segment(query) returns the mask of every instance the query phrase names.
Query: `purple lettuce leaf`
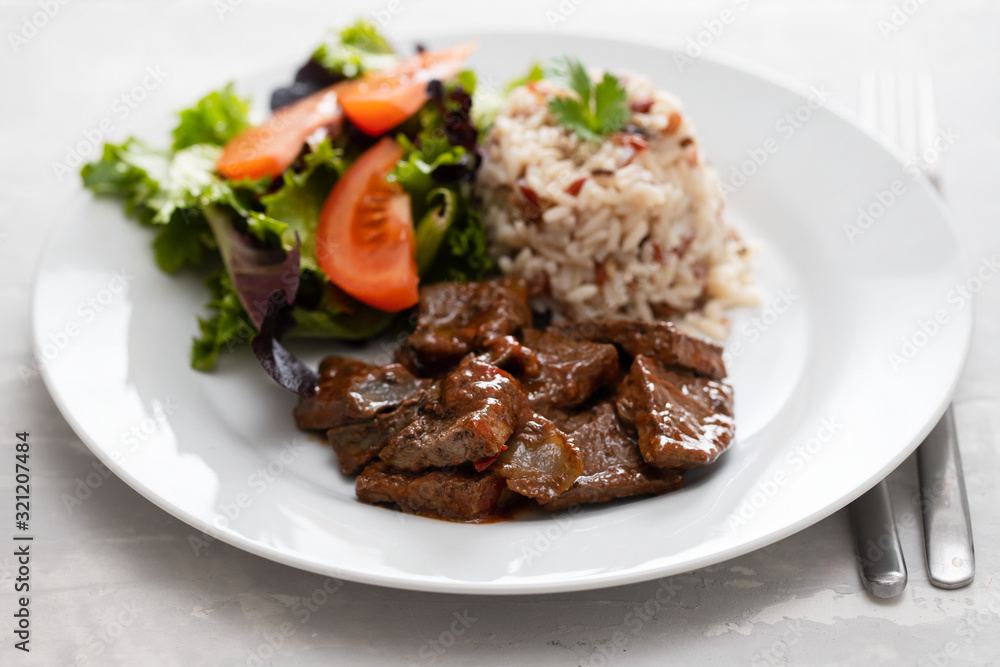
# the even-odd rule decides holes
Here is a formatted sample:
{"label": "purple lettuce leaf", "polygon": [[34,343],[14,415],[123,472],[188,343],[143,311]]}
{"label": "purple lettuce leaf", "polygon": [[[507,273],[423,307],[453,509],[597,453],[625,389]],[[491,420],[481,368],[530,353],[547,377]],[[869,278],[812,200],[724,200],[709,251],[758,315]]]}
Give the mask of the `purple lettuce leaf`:
{"label": "purple lettuce leaf", "polygon": [[299,251],[300,241],[297,234],[294,248],[287,252],[280,247],[264,246],[252,236],[241,233],[234,227],[229,213],[217,207],[206,207],[204,212],[215,237],[225,266],[241,303],[259,332],[250,343],[255,356],[271,377],[282,386],[300,395],[310,395],[315,392],[318,379],[317,373],[293,356],[280,342],[281,336],[295,324],[290,312],[299,287],[300,258]]}

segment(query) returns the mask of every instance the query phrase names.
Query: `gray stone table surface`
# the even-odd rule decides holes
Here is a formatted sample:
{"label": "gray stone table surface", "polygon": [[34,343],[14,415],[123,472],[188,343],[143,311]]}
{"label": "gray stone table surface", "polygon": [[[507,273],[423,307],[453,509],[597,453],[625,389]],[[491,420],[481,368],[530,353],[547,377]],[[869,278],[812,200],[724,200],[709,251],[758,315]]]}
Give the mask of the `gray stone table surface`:
{"label": "gray stone table surface", "polygon": [[[59,499],[94,469],[95,458],[66,424],[39,378],[22,378],[16,368],[30,362],[29,313],[33,271],[47,230],[80,186],[74,178],[58,179],[52,167],[150,62],[170,73],[162,95],[150,95],[140,114],[165,116],[174,110],[166,100],[190,99],[221,82],[301,58],[327,26],[364,14],[390,16],[389,33],[496,28],[585,33],[687,44],[727,10],[738,7],[737,18],[709,41],[706,51],[743,57],[808,84],[823,85],[848,107],[857,107],[859,74],[864,70],[928,69],[935,75],[941,122],[960,136],[943,158],[943,186],[971,263],[1000,251],[1000,199],[996,163],[1000,150],[1000,4],[967,0],[830,1],[754,0],[687,2],[568,0],[315,2],[248,0],[188,2],[49,0],[45,2],[0,2],[0,433],[0,518],[6,527],[13,511],[12,433],[26,428],[32,435],[34,549],[31,654],[13,649],[15,557],[5,547],[0,555],[0,665],[528,665],[689,664],[982,665],[1000,661],[1000,548],[997,433],[1000,420],[1000,281],[986,283],[979,295],[973,349],[954,399],[977,545],[978,573],[971,587],[951,592],[928,585],[915,506],[915,465],[909,460],[890,477],[911,576],[905,594],[889,602],[872,599],[860,587],[846,512],[841,511],[791,537],[743,557],[673,578],[681,588],[665,605],[654,604],[657,581],[587,592],[502,598],[416,593],[345,582],[307,615],[294,603],[323,589],[325,578],[286,567],[219,543],[194,559],[187,527],[112,476],[101,483],[86,503],[69,511]],[[115,138],[128,134],[139,112],[114,127]]]}

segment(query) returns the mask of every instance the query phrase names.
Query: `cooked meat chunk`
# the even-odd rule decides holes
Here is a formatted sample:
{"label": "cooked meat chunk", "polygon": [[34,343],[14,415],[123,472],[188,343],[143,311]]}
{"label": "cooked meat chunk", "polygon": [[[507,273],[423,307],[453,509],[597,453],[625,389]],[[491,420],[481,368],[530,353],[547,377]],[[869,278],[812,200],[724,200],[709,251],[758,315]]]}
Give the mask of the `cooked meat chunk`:
{"label": "cooked meat chunk", "polygon": [[722,347],[708,340],[685,334],[668,322],[644,322],[625,320],[596,320],[587,322],[561,324],[550,328],[569,336],[597,342],[615,344],[632,357],[643,354],[653,358],[666,365],[679,365],[698,373],[714,379],[726,378]]}
{"label": "cooked meat chunk", "polygon": [[381,459],[398,469],[411,471],[456,465],[490,458],[500,453],[505,442],[521,425],[527,415],[526,402],[519,383],[506,372],[470,355],[441,382],[441,400],[428,402],[408,425],[397,434],[379,454]]}
{"label": "cooked meat chunk", "polygon": [[377,415],[373,420],[345,425],[332,428],[327,431],[327,440],[336,452],[341,472],[348,475],[357,474],[365,465],[374,460],[389,441],[417,417],[421,408],[429,401],[440,399],[439,389],[436,384],[427,388],[419,390],[417,394],[407,399],[394,410]]}
{"label": "cooked meat chunk", "polygon": [[353,423],[369,421],[378,414],[391,410],[426,386],[429,381],[415,378],[403,365],[393,364],[379,367],[354,359],[337,356],[329,356],[320,363],[317,391],[313,396],[301,397],[294,413],[297,426],[302,430],[328,429]]}
{"label": "cooked meat chunk", "polygon": [[539,360],[533,350],[525,346],[512,335],[492,337],[484,346],[482,354],[476,355],[482,360],[493,365],[507,369],[516,369],[520,377],[537,377],[540,372]]}
{"label": "cooked meat chunk", "polygon": [[535,502],[549,510],[640,495],[664,493],[681,487],[684,470],[713,463],[734,438],[733,398],[719,344],[683,333],[671,324],[612,319],[554,325],[542,331],[532,328],[527,285],[522,279],[503,278],[477,283],[445,283],[422,287],[415,331],[406,338],[393,363],[381,367],[335,355],[322,360],[315,394],[300,398],[294,416],[299,429],[324,432],[344,474],[358,474],[356,490],[362,502],[395,504],[406,512],[456,521],[486,521],[513,502]]}
{"label": "cooked meat chunk", "polygon": [[523,343],[534,352],[538,360],[539,374],[535,377],[521,377],[530,406],[544,412],[550,408],[571,409],[583,403],[602,387],[615,384],[619,376],[619,364],[617,351],[613,345],[596,343],[572,338],[555,331],[540,332],[532,329],[525,329],[522,336]]}
{"label": "cooked meat chunk", "polygon": [[583,461],[582,473],[569,489],[552,501],[543,503],[546,510],[557,510],[581,503],[597,503],[630,496],[665,493],[680,488],[682,472],[677,470],[659,470],[643,461],[635,441],[622,426],[611,401],[602,401],[593,408],[572,417],[560,425],[570,436],[581,452]]}
{"label": "cooked meat chunk", "polygon": [[336,453],[340,471],[346,475],[352,475],[357,473],[368,463],[375,459],[388,440],[375,420],[369,422],[350,424],[329,429],[326,434],[327,440]]}
{"label": "cooked meat chunk", "polygon": [[490,472],[477,473],[470,469],[448,470],[432,470],[417,474],[393,470],[389,465],[383,462],[376,462],[365,468],[356,480],[356,490],[359,500],[368,503],[393,503],[409,513],[455,521],[473,521],[488,518],[494,513],[505,490],[504,479]]}
{"label": "cooked meat chunk", "polygon": [[507,449],[500,454],[497,461],[490,469],[507,480],[509,490],[542,502],[551,501],[568,489],[582,472],[583,466],[580,451],[569,437],[548,420],[538,415],[533,415],[506,443]]}
{"label": "cooked meat chunk", "polygon": [[495,338],[513,334],[532,320],[527,301],[527,287],[523,280],[504,278],[475,283],[439,283],[421,288],[417,327],[399,354],[399,361],[407,365],[419,375],[431,374],[456,363],[468,353],[484,349]]}
{"label": "cooked meat chunk", "polygon": [[507,439],[513,433],[514,427],[504,414],[502,407],[494,403],[489,403],[468,413],[445,417],[441,417],[429,412],[422,412],[378,454],[380,458],[398,468],[410,471],[417,471],[429,468],[450,466],[487,459],[499,453]]}
{"label": "cooked meat chunk", "polygon": [[492,365],[469,356],[457,368],[443,380],[441,394],[441,404],[452,413],[463,413],[487,404],[496,403],[502,406],[516,428],[525,417],[526,403],[520,384],[508,373]]}
{"label": "cooked meat chunk", "polygon": [[629,374],[620,387],[617,403],[620,416],[627,422],[634,424],[638,434],[639,447],[644,459],[651,464],[661,468],[693,468],[710,464],[729,446],[734,434],[733,403],[732,389],[726,384],[688,373],[666,368],[655,360],[640,354],[635,358]]}

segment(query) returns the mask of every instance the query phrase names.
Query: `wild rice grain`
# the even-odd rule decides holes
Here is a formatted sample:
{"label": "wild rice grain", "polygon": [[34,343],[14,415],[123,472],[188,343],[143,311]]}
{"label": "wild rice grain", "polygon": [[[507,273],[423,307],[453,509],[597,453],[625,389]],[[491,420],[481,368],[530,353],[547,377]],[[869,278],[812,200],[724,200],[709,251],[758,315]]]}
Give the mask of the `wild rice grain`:
{"label": "wild rice grain", "polygon": [[[673,96],[656,88],[645,76],[630,74],[622,78],[632,113],[628,123],[648,138],[639,142],[637,135],[617,134],[599,142],[586,142],[556,122],[547,109],[548,100],[561,89],[546,80],[512,90],[485,139],[477,187],[484,204],[484,222],[492,239],[491,249],[503,274],[521,276],[536,284],[546,283],[548,294],[532,303],[537,309],[554,308],[565,318],[622,317],[652,320],[657,310],[673,320],[713,336],[724,336],[728,327],[727,308],[755,303],[757,297],[745,244],[725,220],[723,194],[716,174],[706,163],[690,123]],[[595,275],[595,261],[602,269]]]}

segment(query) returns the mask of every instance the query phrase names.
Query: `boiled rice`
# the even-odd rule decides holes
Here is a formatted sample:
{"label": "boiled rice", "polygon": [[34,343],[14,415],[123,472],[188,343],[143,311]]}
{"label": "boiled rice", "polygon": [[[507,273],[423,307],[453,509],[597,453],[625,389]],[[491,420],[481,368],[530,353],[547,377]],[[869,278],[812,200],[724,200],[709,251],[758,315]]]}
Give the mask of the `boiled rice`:
{"label": "boiled rice", "polygon": [[[484,219],[498,266],[504,274],[523,277],[544,289],[533,305],[573,319],[625,317],[649,320],[666,318],[719,338],[726,336],[729,321],[724,312],[731,307],[755,304],[758,298],[750,265],[751,251],[725,219],[723,194],[715,171],[706,164],[692,127],[674,96],[657,89],[647,77],[631,74],[619,76],[634,107],[649,111],[633,111],[629,122],[641,129],[649,148],[635,148],[625,134],[613,135],[600,143],[584,141],[557,123],[546,107],[552,95],[568,93],[549,81],[540,81],[512,90],[484,140],[484,158],[477,187],[484,204]],[[587,179],[574,195],[570,186],[583,178]]]}

